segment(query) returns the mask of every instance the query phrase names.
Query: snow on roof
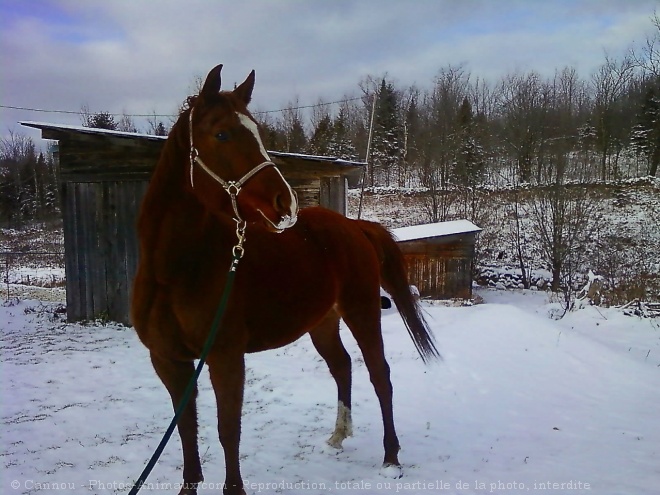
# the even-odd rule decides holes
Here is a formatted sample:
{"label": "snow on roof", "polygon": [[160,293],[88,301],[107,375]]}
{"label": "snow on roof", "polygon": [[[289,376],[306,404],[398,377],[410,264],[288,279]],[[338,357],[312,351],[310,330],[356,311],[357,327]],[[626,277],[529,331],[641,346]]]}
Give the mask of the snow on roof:
{"label": "snow on roof", "polygon": [[268,152],[274,156],[281,157],[285,157],[298,158],[306,160],[311,160],[328,162],[329,161],[336,163],[340,165],[361,166],[367,165],[365,162],[357,161],[346,160],[333,156],[312,155],[300,153],[285,152],[275,151],[268,150]]}
{"label": "snow on roof", "polygon": [[26,126],[40,129],[63,130],[73,131],[87,134],[110,135],[119,137],[140,138],[155,140],[163,140],[167,139],[167,136],[159,136],[141,133],[137,133],[122,131],[118,131],[112,130],[62,124],[56,124],[40,122],[26,121],[20,121],[19,124]]}
{"label": "snow on roof", "polygon": [[393,229],[392,232],[399,241],[406,241],[436,237],[465,233],[478,232],[483,230],[468,220],[456,220],[451,221],[428,224],[419,225]]}
{"label": "snow on roof", "polygon": [[[166,140],[168,136],[158,136],[149,134],[129,132],[70,125],[28,121],[20,121],[19,123],[24,126],[40,129],[59,130],[78,132],[83,134],[108,135],[119,137],[148,139],[151,140]],[[345,166],[362,166],[367,165],[363,162],[346,160],[333,156],[326,156],[310,155],[299,153],[293,153],[273,151],[267,151],[274,156],[285,158],[289,157],[315,161],[331,162]]]}

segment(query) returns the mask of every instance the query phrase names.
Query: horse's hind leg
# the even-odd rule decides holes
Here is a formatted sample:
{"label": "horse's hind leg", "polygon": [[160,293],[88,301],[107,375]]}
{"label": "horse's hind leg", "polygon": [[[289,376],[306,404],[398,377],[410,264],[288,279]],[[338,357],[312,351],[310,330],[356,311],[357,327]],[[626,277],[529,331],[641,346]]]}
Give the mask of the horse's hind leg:
{"label": "horse's hind leg", "polygon": [[316,327],[310,333],[313,344],[319,353],[326,362],[337,385],[338,393],[338,405],[337,418],[334,432],[327,442],[332,447],[341,449],[343,440],[352,435],[351,402],[351,362],[350,357],[343,345],[339,333],[339,316],[333,312]]}
{"label": "horse's hind leg", "polygon": [[[193,495],[197,493],[196,488],[198,483],[204,480],[198,451],[198,429],[196,404],[197,388],[196,386],[186,408],[180,418],[178,425],[178,429],[181,439],[184,459],[183,474],[184,485],[180,491],[180,495]],[[175,361],[162,358],[152,352],[151,357],[153,367],[170,394],[174,408],[177,408],[183,396],[187,385],[194,373],[194,361]]]}
{"label": "horse's hind leg", "polygon": [[360,348],[380,405],[384,428],[384,468],[389,468],[385,474],[400,478],[401,472],[398,454],[400,447],[394,424],[392,399],[393,391],[390,379],[390,368],[385,358],[380,321],[380,301],[376,297],[371,305],[365,301],[360,304],[353,304],[351,312],[346,312],[342,316],[355,338]]}

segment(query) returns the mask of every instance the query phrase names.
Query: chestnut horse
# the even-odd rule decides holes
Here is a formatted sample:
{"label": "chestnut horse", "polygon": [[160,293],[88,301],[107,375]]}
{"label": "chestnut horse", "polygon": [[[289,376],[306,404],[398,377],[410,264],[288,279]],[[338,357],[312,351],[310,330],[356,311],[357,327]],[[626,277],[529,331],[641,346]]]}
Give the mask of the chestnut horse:
{"label": "chestnut horse", "polygon": [[[238,228],[245,227],[245,247],[220,331],[207,359],[218,408],[218,428],[226,466],[225,494],[244,494],[239,464],[239,445],[245,376],[244,354],[285,346],[308,332],[316,349],[326,362],[338,388],[338,411],[335,429],[328,443],[338,449],[351,433],[351,362],[339,336],[339,322],[342,317],[359,345],[381,407],[384,430],[384,465],[399,475],[398,442],[393,419],[392,388],[383,349],[380,319],[380,288],[381,284],[391,295],[424,362],[438,356],[430,332],[408,287],[402,254],[389,232],[375,223],[347,219],[340,214],[318,207],[299,210],[296,195],[271,161],[261,141],[256,122],[247,109],[254,85],[254,71],[234,91],[220,91],[220,65],[210,72],[199,95],[191,98],[169,135],[142,204],[138,225],[140,259],[133,289],[131,318],[140,339],[149,350],[154,368],[170,394],[174,407],[179,403],[207,337],[227,275]],[[178,424],[184,458],[182,494],[194,494],[203,477],[198,450],[195,391]]]}

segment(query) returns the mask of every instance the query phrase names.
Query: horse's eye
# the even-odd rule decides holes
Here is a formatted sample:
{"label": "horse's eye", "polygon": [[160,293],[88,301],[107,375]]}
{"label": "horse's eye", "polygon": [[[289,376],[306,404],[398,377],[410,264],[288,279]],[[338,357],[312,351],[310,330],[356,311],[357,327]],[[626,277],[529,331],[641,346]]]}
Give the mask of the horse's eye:
{"label": "horse's eye", "polygon": [[223,142],[229,140],[230,136],[228,132],[224,131],[220,131],[216,136],[216,139],[219,141]]}

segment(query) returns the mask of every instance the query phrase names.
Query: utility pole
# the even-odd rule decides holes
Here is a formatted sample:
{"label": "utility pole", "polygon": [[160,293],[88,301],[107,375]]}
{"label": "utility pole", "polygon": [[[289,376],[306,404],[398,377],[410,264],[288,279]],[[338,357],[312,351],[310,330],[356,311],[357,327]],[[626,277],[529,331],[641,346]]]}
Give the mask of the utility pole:
{"label": "utility pole", "polygon": [[377,91],[374,91],[371,114],[367,146],[365,158],[365,166],[363,170],[361,188],[357,217],[357,220],[361,218],[363,200],[364,188],[365,190],[366,175],[368,167],[371,166],[369,162],[371,147],[373,132],[374,122],[374,118],[378,93]]}

